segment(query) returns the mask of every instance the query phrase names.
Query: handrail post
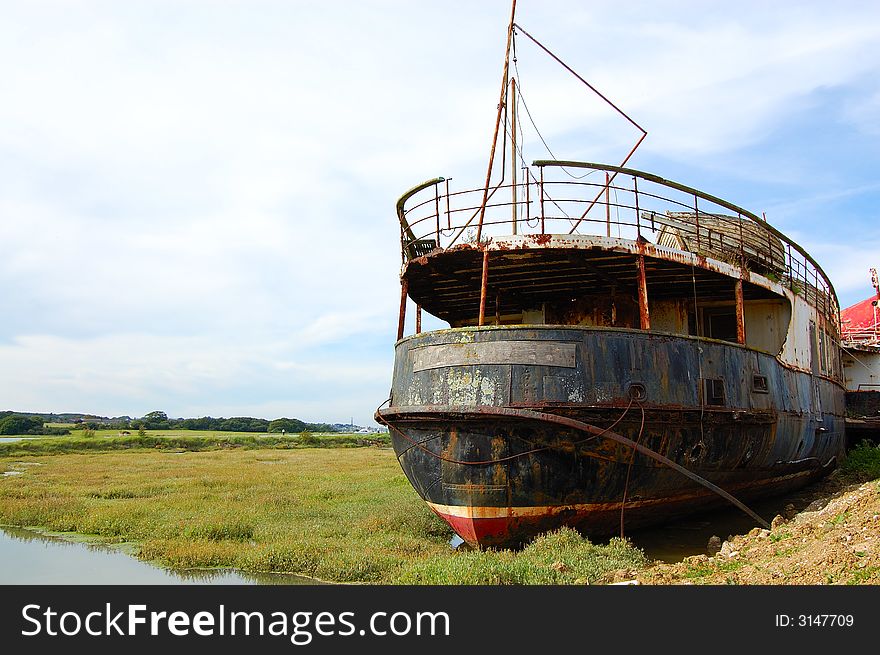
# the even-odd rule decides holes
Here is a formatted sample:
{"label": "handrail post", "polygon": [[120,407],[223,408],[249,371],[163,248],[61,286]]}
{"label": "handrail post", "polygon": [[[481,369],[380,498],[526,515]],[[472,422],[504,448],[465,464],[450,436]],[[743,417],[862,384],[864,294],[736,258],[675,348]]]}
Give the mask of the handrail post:
{"label": "handrail post", "polygon": [[[622,166],[617,166],[588,162],[561,160],[534,160],[533,166],[549,166],[583,168],[606,171],[613,171],[612,182],[618,173],[630,175],[636,175],[640,178],[700,198],[736,213],[740,212],[756,223],[761,223],[764,228],[783,242],[789,244],[806,261],[815,268],[832,295],[836,296],[833,283],[819,264],[803,248],[770,225],[756,216],[755,214],[724,200],[693,188],[662,178],[658,176]],[[695,202],[695,212],[699,213],[699,207]],[[596,202],[601,196],[601,189],[597,195]],[[577,225],[570,231],[573,233]]]}
{"label": "handrail post", "polygon": [[482,326],[484,325],[486,300],[487,290],[488,270],[489,253],[488,248],[484,248],[483,253],[482,273],[481,284],[481,290],[479,310],[478,325]]}
{"label": "handrail post", "polygon": [[446,204],[447,226],[447,230],[451,230],[451,224],[450,201],[449,178],[445,179],[446,195]]}
{"label": "handrail post", "polygon": [[543,165],[540,169],[540,199],[541,221],[541,235],[545,234],[545,221],[544,198],[544,170]]}
{"label": "handrail post", "polygon": [[396,209],[401,228],[402,240],[402,259],[405,264],[406,261],[407,249],[418,240],[407,220],[406,216],[408,212],[405,208],[405,204],[412,196],[429,187],[444,181],[444,177],[439,177],[432,180],[429,180],[412,188],[405,193],[397,200]]}
{"label": "handrail post", "polygon": [[605,173],[605,193],[606,215],[606,236],[610,238],[611,236],[611,223],[610,200],[610,177],[607,171]]}
{"label": "handrail post", "polygon": [[436,230],[436,243],[439,248],[440,244],[440,213],[439,206],[439,185],[434,184],[435,192],[435,208]]}
{"label": "handrail post", "polygon": [[531,183],[530,176],[530,172],[529,168],[524,166],[524,178],[526,185],[526,217],[527,225],[530,218],[530,187]]}
{"label": "handrail post", "polygon": [[700,231],[699,216],[698,201],[698,197],[695,193],[694,198],[695,220],[696,234],[696,238],[697,250],[699,254],[701,248]]}
{"label": "handrail post", "polygon": [[737,343],[741,345],[745,345],[746,341],[744,307],[743,284],[742,278],[736,279],[735,288],[736,320],[737,334]]}
{"label": "handrail post", "polygon": [[401,235],[400,239],[401,245],[401,267],[403,268],[406,263],[406,246],[405,233],[402,227],[401,229]]}
{"label": "handrail post", "polygon": [[397,339],[398,341],[403,338],[406,312],[406,307],[408,291],[408,279],[404,276],[401,280],[401,293]]}
{"label": "handrail post", "polygon": [[637,239],[641,241],[640,219],[640,215],[638,197],[637,178],[633,176],[634,191],[635,205],[635,210],[637,222]]}
{"label": "handrail post", "polygon": [[793,272],[791,251],[791,247],[790,243],[786,243],[787,258],[786,271],[787,275],[788,273],[789,280],[793,279]]}
{"label": "handrail post", "polygon": [[[650,330],[650,321],[647,286],[646,281],[645,258],[641,252],[638,256],[637,267],[638,265],[638,297],[639,305],[640,327],[643,330]],[[639,244],[640,248],[644,245],[640,242]]]}

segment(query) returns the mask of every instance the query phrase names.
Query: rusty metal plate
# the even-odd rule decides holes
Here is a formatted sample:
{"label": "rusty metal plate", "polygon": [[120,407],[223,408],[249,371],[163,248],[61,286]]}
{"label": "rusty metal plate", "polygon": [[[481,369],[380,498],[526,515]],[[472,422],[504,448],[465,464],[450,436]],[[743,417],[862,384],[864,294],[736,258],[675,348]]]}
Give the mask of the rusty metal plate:
{"label": "rusty metal plate", "polygon": [[539,365],[572,368],[576,368],[576,343],[546,343],[535,341],[494,341],[489,342],[441,344],[422,347],[411,351],[414,372],[430,369],[465,365],[508,364]]}

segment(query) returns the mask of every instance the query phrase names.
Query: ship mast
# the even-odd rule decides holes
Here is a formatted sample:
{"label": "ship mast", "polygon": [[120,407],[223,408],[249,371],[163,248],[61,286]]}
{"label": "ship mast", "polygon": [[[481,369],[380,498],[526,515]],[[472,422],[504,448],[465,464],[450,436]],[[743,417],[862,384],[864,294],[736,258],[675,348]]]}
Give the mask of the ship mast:
{"label": "ship mast", "polygon": [[516,0],[512,0],[510,19],[508,27],[502,82],[492,143],[490,152],[485,185],[484,187],[476,236],[477,243],[481,242],[482,231],[489,191],[501,119],[505,105],[508,83],[510,53],[515,21]]}
{"label": "ship mast", "polygon": [[511,168],[512,215],[512,234],[517,235],[517,143],[516,120],[516,81],[515,77],[511,77],[510,82],[509,105],[511,145],[511,158],[510,162]]}

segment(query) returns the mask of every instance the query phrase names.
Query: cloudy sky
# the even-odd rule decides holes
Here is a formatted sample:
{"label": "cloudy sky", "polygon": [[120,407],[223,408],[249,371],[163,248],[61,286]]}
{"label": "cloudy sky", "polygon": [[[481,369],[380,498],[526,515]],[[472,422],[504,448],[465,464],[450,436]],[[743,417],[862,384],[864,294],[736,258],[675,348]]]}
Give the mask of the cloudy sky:
{"label": "cloudy sky", "polygon": [[[155,409],[177,416],[292,416],[315,421],[371,423],[373,410],[389,395],[400,260],[394,203],[403,190],[440,174],[467,188],[479,186],[491,138],[509,6],[507,0],[458,1],[132,0],[95,1],[0,1],[0,298],[0,409],[138,416]],[[845,308],[871,294],[868,267],[880,265],[880,2],[582,2],[519,0],[518,21],[636,119],[650,134],[629,165],[703,189],[760,213],[808,249],[829,273]],[[519,37],[518,64],[535,118],[557,157],[618,162],[634,137]]]}

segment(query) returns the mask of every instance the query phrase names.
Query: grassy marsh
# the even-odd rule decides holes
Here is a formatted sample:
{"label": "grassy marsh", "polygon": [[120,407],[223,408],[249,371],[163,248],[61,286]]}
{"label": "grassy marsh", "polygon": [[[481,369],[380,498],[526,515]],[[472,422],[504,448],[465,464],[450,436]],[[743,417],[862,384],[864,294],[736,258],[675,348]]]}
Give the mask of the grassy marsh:
{"label": "grassy marsh", "polygon": [[[0,523],[93,535],[110,542],[137,542],[140,557],[173,568],[229,567],[254,572],[287,572],[340,582],[432,584],[582,584],[600,581],[617,569],[644,566],[644,553],[617,539],[605,546],[593,544],[569,529],[541,537],[521,551],[453,551],[448,544],[452,531],[416,496],[389,449],[292,447],[239,447],[216,450],[173,450],[165,447],[57,454],[18,452],[0,457],[0,467],[25,471],[22,475],[0,477]],[[107,443],[128,437],[106,439],[91,437],[86,440]]]}
{"label": "grassy marsh", "polygon": [[74,430],[70,436],[52,437],[32,437],[19,441],[0,443],[0,457],[73,453],[103,452],[116,450],[153,449],[198,451],[237,448],[255,449],[311,447],[343,448],[391,444],[387,434],[305,433],[284,435],[277,433],[266,434],[242,432],[205,432],[182,430],[151,430],[142,435],[136,433],[121,435],[115,430],[97,430],[93,436],[88,436],[84,430]]}

